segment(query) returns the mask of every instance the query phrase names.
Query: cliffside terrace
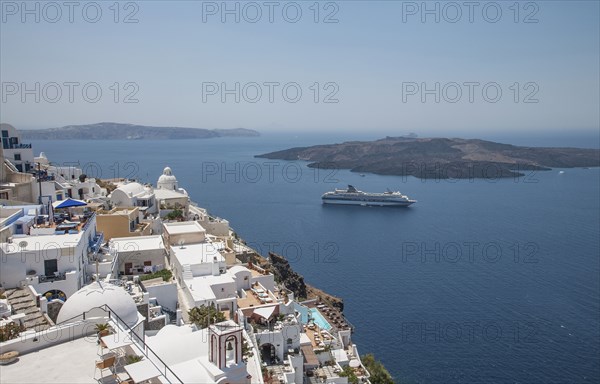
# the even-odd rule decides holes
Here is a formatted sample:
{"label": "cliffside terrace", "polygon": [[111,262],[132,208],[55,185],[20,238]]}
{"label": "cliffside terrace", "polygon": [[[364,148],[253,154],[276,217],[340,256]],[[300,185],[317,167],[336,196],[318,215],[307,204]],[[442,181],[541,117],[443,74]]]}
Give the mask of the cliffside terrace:
{"label": "cliffside terrace", "polygon": [[240,308],[256,307],[263,305],[277,303],[277,298],[269,291],[265,289],[261,286],[257,284],[253,287],[244,291],[246,297],[240,298],[239,297],[237,301]]}
{"label": "cliffside terrace", "polygon": [[74,234],[86,230],[89,224],[95,220],[95,212],[86,212],[79,214],[73,214],[66,212],[55,212],[52,218],[47,215],[42,215],[38,216],[37,221],[30,229],[30,235],[64,234]]}

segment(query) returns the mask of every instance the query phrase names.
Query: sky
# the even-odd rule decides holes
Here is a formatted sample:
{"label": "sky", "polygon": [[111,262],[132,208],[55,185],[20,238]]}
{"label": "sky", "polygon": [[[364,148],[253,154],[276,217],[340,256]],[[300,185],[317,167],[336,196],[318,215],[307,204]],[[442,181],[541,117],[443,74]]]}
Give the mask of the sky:
{"label": "sky", "polygon": [[217,2],[188,1],[92,2],[26,2],[1,0],[0,75],[2,86],[0,120],[21,129],[44,128],[109,121],[159,126],[176,126],[206,128],[249,128],[261,131],[431,133],[452,135],[500,132],[508,133],[597,132],[600,126],[600,6],[598,1],[444,2],[377,1]]}

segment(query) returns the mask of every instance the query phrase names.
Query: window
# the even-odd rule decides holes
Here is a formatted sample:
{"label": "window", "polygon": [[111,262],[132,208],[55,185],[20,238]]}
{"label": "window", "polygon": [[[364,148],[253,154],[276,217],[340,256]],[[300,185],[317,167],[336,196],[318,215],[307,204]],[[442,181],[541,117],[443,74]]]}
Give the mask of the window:
{"label": "window", "polygon": [[2,137],[8,137],[8,131],[6,130],[2,130]]}
{"label": "window", "polygon": [[15,161],[21,161],[21,154],[15,153],[14,156]]}
{"label": "window", "polygon": [[22,164],[15,164],[15,166],[19,172],[23,172]]}

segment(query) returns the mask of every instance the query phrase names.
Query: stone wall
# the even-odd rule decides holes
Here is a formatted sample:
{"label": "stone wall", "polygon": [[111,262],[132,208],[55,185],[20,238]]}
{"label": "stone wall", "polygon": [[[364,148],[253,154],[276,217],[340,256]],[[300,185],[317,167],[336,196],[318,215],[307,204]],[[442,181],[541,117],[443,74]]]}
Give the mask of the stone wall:
{"label": "stone wall", "polygon": [[146,331],[153,330],[158,330],[162,329],[165,325],[164,319],[161,319],[163,318],[152,321],[147,321],[146,330]]}
{"label": "stone wall", "polygon": [[58,300],[52,300],[54,301],[48,303],[47,306],[47,315],[55,324],[57,319],[59,312],[63,305],[63,303]]}

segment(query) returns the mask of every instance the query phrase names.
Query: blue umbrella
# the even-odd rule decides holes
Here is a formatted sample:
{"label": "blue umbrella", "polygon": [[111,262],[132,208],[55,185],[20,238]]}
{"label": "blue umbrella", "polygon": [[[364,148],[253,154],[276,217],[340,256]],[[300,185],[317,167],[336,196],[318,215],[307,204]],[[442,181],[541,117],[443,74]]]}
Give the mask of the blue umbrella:
{"label": "blue umbrella", "polygon": [[55,209],[67,208],[83,206],[85,206],[88,204],[85,202],[80,200],[69,198],[66,199],[61,201],[58,201],[52,204]]}

